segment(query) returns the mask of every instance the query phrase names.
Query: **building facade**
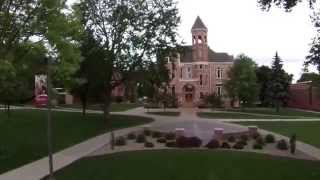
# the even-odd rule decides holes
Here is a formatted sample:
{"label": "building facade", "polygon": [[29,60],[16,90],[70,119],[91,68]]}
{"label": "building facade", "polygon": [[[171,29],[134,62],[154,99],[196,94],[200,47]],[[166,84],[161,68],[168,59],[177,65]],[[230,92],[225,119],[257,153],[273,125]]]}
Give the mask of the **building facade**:
{"label": "building facade", "polygon": [[167,58],[168,63],[167,65],[169,70],[171,81],[169,85],[171,93],[177,97],[179,106],[190,107],[194,107],[200,105],[203,101],[204,97],[214,93],[221,96],[224,101],[225,106],[229,106],[230,104],[223,87],[224,82],[228,79],[228,72],[233,65],[233,56],[231,56],[226,53],[219,53],[212,50],[208,45],[208,30],[207,28],[198,16],[191,30],[192,38],[192,45],[188,46],[183,46],[181,51],[174,57]]}

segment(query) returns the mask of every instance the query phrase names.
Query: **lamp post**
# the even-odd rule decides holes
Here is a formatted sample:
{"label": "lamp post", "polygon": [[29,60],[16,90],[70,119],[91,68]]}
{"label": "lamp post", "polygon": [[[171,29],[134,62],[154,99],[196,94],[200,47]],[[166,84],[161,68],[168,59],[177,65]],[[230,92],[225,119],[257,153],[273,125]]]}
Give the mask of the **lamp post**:
{"label": "lamp post", "polygon": [[49,168],[49,175],[48,180],[54,180],[53,163],[53,158],[52,151],[53,153],[52,146],[53,148],[52,141],[52,93],[51,74],[51,58],[47,58],[47,92],[48,96],[47,111],[47,136],[48,150]]}

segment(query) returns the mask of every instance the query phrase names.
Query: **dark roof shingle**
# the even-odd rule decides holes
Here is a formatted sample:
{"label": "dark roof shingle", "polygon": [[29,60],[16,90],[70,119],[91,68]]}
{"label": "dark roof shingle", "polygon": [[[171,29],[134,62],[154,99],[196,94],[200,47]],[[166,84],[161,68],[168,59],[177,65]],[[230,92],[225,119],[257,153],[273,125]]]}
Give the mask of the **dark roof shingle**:
{"label": "dark roof shingle", "polygon": [[193,26],[192,25],[192,29],[207,29],[207,28],[204,24],[200,17],[198,16],[196,19],[196,20]]}
{"label": "dark roof shingle", "polygon": [[[208,61],[211,62],[233,62],[233,56],[231,56],[226,53],[221,53],[215,52],[211,49],[208,46]],[[181,62],[184,63],[189,63],[193,62],[193,53],[192,46],[183,46],[181,49],[180,56]]]}

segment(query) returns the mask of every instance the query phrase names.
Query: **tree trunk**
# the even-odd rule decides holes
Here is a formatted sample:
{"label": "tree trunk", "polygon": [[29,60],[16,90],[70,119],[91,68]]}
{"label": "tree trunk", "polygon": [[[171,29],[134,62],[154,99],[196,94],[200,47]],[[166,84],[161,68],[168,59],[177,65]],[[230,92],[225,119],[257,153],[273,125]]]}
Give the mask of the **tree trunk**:
{"label": "tree trunk", "polygon": [[276,101],[276,113],[279,113],[280,111],[280,105],[279,101]]}
{"label": "tree trunk", "polygon": [[82,101],[82,115],[85,116],[86,116],[86,115],[87,101],[85,97]]}
{"label": "tree trunk", "polygon": [[107,88],[106,91],[106,93],[104,95],[104,105],[103,109],[104,113],[104,119],[107,123],[110,119],[110,112],[111,100],[111,96],[112,90],[111,88]]}

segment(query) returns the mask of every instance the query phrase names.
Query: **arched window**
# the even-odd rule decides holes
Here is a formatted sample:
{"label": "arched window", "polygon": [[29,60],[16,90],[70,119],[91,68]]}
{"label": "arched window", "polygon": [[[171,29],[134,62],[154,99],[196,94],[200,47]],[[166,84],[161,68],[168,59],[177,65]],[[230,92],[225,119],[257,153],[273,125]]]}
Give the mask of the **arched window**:
{"label": "arched window", "polygon": [[201,36],[199,34],[198,39],[198,44],[202,44],[203,41]]}

